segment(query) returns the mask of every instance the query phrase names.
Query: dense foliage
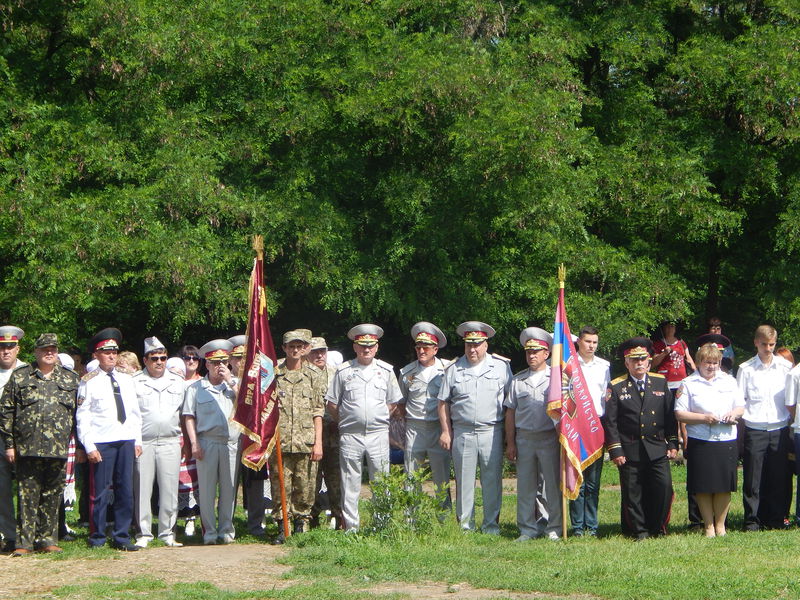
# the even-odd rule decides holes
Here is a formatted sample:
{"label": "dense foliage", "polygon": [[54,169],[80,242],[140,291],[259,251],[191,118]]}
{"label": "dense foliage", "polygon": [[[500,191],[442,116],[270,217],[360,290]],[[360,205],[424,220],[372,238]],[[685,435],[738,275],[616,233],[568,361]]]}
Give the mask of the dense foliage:
{"label": "dense foliage", "polygon": [[337,341],[353,322],[376,321],[404,345],[409,325],[420,318],[437,322],[450,334],[462,319],[481,319],[498,327],[497,349],[512,353],[517,331],[526,324],[548,325],[554,316],[559,262],[568,267],[567,302],[573,330],[586,322],[600,326],[605,350],[629,335],[645,332],[666,317],[683,319],[696,331],[710,314],[719,314],[742,347],[760,321],[771,320],[791,345],[800,345],[800,281],[790,266],[800,248],[800,111],[800,10],[794,0],[729,1],[711,4],[693,0],[605,1],[373,0],[213,0],[164,4],[130,0],[0,0],[0,319],[34,331],[55,330],[77,344],[99,326],[117,324],[134,340],[154,331],[176,341],[243,329],[253,233],[265,235],[272,324],[277,331],[305,324]]}

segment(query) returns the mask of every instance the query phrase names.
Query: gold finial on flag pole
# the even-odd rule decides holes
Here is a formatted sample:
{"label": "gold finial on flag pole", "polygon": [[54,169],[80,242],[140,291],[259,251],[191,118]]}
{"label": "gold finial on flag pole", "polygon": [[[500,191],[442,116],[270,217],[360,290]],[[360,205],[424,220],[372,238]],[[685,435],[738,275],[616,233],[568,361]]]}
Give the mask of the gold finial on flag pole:
{"label": "gold finial on flag pole", "polygon": [[561,288],[563,289],[565,285],[566,273],[566,269],[564,264],[563,263],[559,266],[558,271],[558,275],[560,287]]}
{"label": "gold finial on flag pole", "polygon": [[264,248],[263,241],[263,235],[254,235],[253,239],[253,243],[252,247],[256,252],[259,260],[263,260],[263,252]]}

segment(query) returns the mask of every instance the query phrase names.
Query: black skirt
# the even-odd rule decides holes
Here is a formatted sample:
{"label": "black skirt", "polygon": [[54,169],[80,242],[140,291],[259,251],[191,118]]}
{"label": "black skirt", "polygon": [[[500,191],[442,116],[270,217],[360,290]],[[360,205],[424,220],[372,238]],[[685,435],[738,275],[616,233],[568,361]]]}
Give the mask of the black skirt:
{"label": "black skirt", "polygon": [[737,467],[738,453],[736,440],[724,441],[708,441],[695,439],[690,437],[688,446],[687,467],[687,487],[694,493],[715,493],[734,492],[737,488]]}

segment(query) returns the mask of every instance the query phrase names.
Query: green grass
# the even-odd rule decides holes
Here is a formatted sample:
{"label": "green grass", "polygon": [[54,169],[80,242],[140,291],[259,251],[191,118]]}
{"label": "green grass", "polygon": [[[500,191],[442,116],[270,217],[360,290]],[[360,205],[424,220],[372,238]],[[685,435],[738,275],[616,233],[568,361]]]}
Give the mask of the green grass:
{"label": "green grass", "polygon": [[[729,536],[713,539],[686,532],[687,514],[684,467],[672,467],[675,492],[670,536],[634,543],[619,534],[619,497],[617,469],[606,463],[603,473],[600,506],[601,538],[571,538],[562,543],[541,540],[515,544],[515,497],[504,496],[501,517],[501,537],[461,532],[452,517],[426,535],[403,534],[390,539],[322,530],[291,538],[287,546],[289,553],[282,561],[294,567],[288,577],[299,582],[286,590],[254,590],[246,593],[221,591],[208,584],[179,584],[139,578],[121,582],[101,582],[61,588],[54,593],[55,598],[70,598],[223,599],[257,598],[335,600],[342,598],[403,598],[403,582],[436,582],[443,585],[465,582],[474,587],[496,589],[498,599],[508,592],[537,592],[561,596],[586,595],[604,598],[637,599],[679,598],[683,599],[800,598],[800,530],[739,533],[742,520],[741,494],[733,494]],[[110,550],[88,551],[81,541],[65,544],[65,554],[57,558],[112,558],[116,553]],[[397,583],[398,593],[381,596],[369,590],[374,584]],[[237,528],[244,529],[244,515],[237,511]],[[257,541],[243,535],[241,541]]]}

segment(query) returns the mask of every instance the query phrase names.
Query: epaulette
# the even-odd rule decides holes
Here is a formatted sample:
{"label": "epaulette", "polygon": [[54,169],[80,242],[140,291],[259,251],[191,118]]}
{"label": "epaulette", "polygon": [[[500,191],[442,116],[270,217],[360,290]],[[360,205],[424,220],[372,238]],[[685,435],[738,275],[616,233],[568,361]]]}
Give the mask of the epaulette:
{"label": "epaulette", "polygon": [[514,374],[514,378],[517,378],[521,376],[526,373],[527,370],[528,372],[528,368],[527,367],[523,369]]}
{"label": "epaulette", "polygon": [[93,371],[90,372],[85,374],[81,379],[81,381],[85,382],[90,380],[98,375],[102,372],[102,370],[98,368]]}
{"label": "epaulette", "polygon": [[418,363],[418,361],[411,361],[413,362],[409,363],[402,368],[400,370],[400,376],[404,375],[413,369]]}
{"label": "epaulette", "polygon": [[384,361],[379,359],[375,359],[375,361],[376,365],[382,368],[391,372],[395,371],[394,370],[394,366]]}
{"label": "epaulette", "polygon": [[78,373],[74,369],[67,366],[62,365],[58,365],[64,370],[74,374],[79,377]]}
{"label": "epaulette", "polygon": [[665,376],[662,374],[654,372],[649,372],[648,375],[648,377],[658,378],[665,379]]}
{"label": "epaulette", "polygon": [[506,362],[509,363],[511,362],[511,359],[498,354],[492,353],[491,356],[495,358]]}
{"label": "epaulette", "polygon": [[620,383],[624,381],[628,378],[628,375],[623,375],[613,379],[609,384],[614,385]]}
{"label": "epaulette", "polygon": [[12,374],[22,370],[26,368],[31,367],[31,365],[27,363],[23,363],[16,367],[12,370]]}
{"label": "epaulette", "polygon": [[351,361],[345,361],[336,367],[336,371],[339,372],[351,367]]}
{"label": "epaulette", "polygon": [[457,359],[438,359],[442,364],[442,369],[446,369],[450,366],[455,363]]}

